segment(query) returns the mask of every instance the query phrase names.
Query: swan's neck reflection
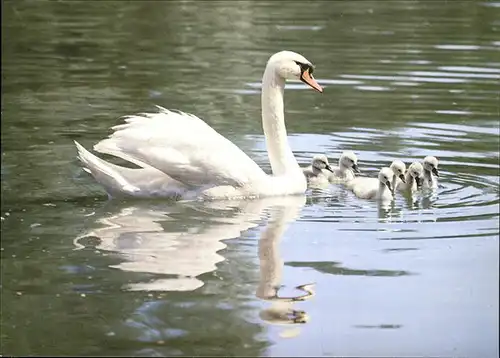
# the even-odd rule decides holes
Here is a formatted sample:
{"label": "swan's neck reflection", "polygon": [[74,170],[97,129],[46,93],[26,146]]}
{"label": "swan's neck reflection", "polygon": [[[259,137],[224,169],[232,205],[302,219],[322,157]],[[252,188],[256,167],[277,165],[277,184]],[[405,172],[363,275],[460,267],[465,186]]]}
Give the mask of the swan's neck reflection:
{"label": "swan's neck reflection", "polygon": [[261,236],[259,243],[260,275],[260,280],[256,292],[256,296],[262,299],[267,300],[272,302],[270,307],[261,311],[260,316],[263,320],[273,324],[284,324],[305,323],[309,319],[304,311],[295,310],[293,307],[295,302],[305,300],[310,298],[314,295],[313,286],[312,284],[298,286],[297,289],[304,293],[295,296],[281,297],[278,295],[280,286],[283,264],[279,251],[280,240],[288,225],[297,218],[305,202],[304,197],[290,199],[271,208],[270,217],[267,225]]}

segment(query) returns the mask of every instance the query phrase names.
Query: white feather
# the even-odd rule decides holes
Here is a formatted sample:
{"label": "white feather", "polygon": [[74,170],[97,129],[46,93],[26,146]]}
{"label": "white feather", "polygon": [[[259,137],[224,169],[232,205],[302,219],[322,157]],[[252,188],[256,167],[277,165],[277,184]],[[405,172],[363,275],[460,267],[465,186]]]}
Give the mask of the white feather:
{"label": "white feather", "polygon": [[229,185],[237,187],[243,186],[252,180],[265,174],[259,166],[234,144],[222,136],[200,119],[193,115],[181,112],[177,113],[160,107],[160,112],[143,115],[130,116],[125,119],[126,123],[112,127],[114,133],[108,138],[95,145],[94,149],[102,153],[112,154],[141,166],[146,164],[163,172],[172,178],[188,186],[197,187],[208,185]]}

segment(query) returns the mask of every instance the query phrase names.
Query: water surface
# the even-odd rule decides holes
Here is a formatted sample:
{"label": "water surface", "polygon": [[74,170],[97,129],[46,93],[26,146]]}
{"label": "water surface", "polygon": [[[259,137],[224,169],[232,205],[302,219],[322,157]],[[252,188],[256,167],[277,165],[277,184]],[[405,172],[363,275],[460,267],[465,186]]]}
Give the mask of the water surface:
{"label": "water surface", "polygon": [[[498,357],[499,254],[499,164],[500,2],[490,1],[358,1],[348,2],[318,1],[281,3],[268,1],[58,2],[7,1],[2,3],[2,244],[2,297],[1,348],[4,355],[80,355],[413,356]],[[88,148],[107,135],[122,115],[154,109],[155,104],[194,113],[241,147],[266,170],[270,171],[260,120],[260,80],[267,58],[283,48],[300,52],[316,65],[315,75],[326,90],[321,96],[297,83],[288,83],[285,97],[286,117],[290,143],[301,165],[307,165],[314,154],[325,153],[334,163],[344,149],[356,151],[363,174],[371,176],[397,158],[409,164],[430,154],[440,158],[440,185],[436,192],[419,194],[414,198],[398,196],[389,209],[358,199],[338,185],[299,197],[223,203],[177,203],[167,200],[109,201],[103,190],[80,168],[72,140],[77,140]]]}

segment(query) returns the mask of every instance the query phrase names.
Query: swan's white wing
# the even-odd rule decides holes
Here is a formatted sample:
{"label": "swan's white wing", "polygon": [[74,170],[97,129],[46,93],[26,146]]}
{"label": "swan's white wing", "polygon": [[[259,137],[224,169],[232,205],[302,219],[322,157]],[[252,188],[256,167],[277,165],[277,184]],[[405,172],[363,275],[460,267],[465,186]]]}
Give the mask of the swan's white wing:
{"label": "swan's white wing", "polygon": [[159,113],[145,113],[124,118],[126,123],[111,128],[116,131],[108,138],[95,145],[94,149],[100,152],[115,155],[139,165],[147,164],[163,172],[172,178],[186,185],[197,187],[208,185],[229,185],[238,187],[261,178],[266,175],[259,166],[235,145],[218,133],[203,121],[194,115],[180,112],[173,112],[158,106]]}
{"label": "swan's white wing", "polygon": [[92,154],[77,142],[75,141],[78,153],[78,157],[84,165],[84,170],[91,174],[106,190],[112,196],[124,194],[140,197],[146,197],[159,196],[168,197],[182,195],[187,189],[182,184],[169,177],[164,173],[150,166],[143,168],[134,169],[119,166],[108,162]]}

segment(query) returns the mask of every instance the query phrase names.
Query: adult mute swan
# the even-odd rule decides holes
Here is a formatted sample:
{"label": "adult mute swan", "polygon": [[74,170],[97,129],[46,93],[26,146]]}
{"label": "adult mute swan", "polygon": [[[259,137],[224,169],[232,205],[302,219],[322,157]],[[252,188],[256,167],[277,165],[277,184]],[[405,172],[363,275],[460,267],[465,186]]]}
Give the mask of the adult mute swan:
{"label": "adult mute swan", "polygon": [[339,166],[336,167],[332,167],[332,173],[329,177],[329,181],[333,183],[340,183],[347,182],[355,178],[355,173],[360,173],[357,163],[358,159],[355,153],[351,151],[344,151],[341,155],[339,159]]}
{"label": "adult mute swan", "polygon": [[313,186],[320,186],[329,184],[329,176],[333,171],[329,164],[328,158],[324,154],[320,154],[314,156],[312,160],[312,164],[304,169],[303,167],[303,172],[306,178],[308,183]]}
{"label": "adult mute swan", "polygon": [[422,185],[424,189],[425,188],[435,189],[438,188],[437,177],[439,177],[438,166],[438,159],[433,156],[426,156],[424,159],[422,164],[424,169],[424,180]]}
{"label": "adult mute swan", "polygon": [[144,113],[125,117],[125,123],[112,127],[114,133],[94,146],[97,152],[114,155],[137,165],[142,169],[129,169],[113,165],[93,155],[76,142],[78,156],[90,174],[110,192],[138,196],[149,196],[150,192],[149,180],[155,181],[154,189],[157,196],[178,196],[211,199],[249,198],[265,196],[278,196],[304,193],[307,188],[307,182],[289,146],[285,124],[283,98],[286,79],[299,79],[317,91],[322,92],[322,88],[312,76],[314,67],[311,62],[301,55],[290,51],[282,51],[270,56],[263,75],[261,99],[263,128],[270,162],[273,175],[267,175],[259,166],[234,144],[225,138],[196,116],[181,112],[174,112],[161,107],[157,113]]}

